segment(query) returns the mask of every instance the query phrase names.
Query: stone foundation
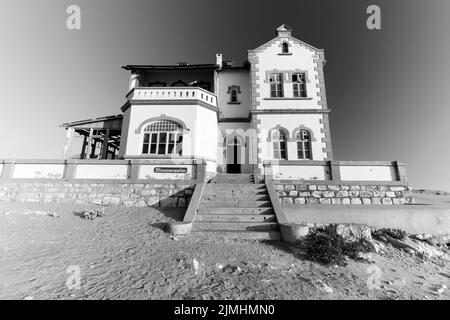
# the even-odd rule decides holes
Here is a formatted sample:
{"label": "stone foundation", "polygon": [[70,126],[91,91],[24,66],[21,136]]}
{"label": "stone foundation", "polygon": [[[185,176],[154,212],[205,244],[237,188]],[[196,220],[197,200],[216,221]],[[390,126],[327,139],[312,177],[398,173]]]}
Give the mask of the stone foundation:
{"label": "stone foundation", "polygon": [[86,204],[111,205],[116,206],[121,205],[129,207],[187,207],[195,187],[195,183],[185,184],[166,183],[138,184],[102,183],[81,183],[59,182],[46,182],[42,183],[34,182],[5,182],[0,184],[0,201],[10,201],[44,203],[63,203]]}
{"label": "stone foundation", "polygon": [[391,205],[406,204],[414,204],[414,199],[410,187],[406,185],[379,185],[335,184],[330,185],[322,184],[280,184],[274,183],[274,187],[277,192],[280,201],[283,205],[300,204],[368,204],[366,205],[375,204]]}

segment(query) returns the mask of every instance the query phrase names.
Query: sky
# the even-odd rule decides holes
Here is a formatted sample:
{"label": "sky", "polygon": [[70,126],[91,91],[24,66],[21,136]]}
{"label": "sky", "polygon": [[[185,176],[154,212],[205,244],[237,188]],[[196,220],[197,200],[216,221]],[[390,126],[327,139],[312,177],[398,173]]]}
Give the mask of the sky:
{"label": "sky", "polygon": [[[172,64],[182,60],[191,63],[215,63],[215,53],[222,53],[225,60],[234,60],[240,63],[247,59],[247,50],[253,49],[275,37],[275,28],[284,23],[293,28],[293,36],[316,47],[325,49],[325,76],[328,105],[331,110],[330,121],[334,158],[338,160],[396,160],[406,162],[410,184],[415,188],[440,189],[450,191],[450,106],[450,0],[369,0],[314,0],[240,1],[192,0],[188,1],[154,0],[0,0],[0,93],[0,159],[62,158],[66,131],[58,126],[62,123],[121,113],[130,75],[119,67],[126,64]],[[67,7],[73,3],[81,8],[81,30],[66,29]],[[381,30],[370,30],[366,28],[367,7],[374,4],[381,8]]]}

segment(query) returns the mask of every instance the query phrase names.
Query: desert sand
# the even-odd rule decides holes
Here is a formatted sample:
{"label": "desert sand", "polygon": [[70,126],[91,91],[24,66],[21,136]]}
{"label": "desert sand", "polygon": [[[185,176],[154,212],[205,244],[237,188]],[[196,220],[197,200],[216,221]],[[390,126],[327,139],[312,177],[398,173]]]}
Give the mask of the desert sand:
{"label": "desert sand", "polygon": [[[421,258],[388,246],[383,254],[371,253],[368,261],[348,261],[348,266],[324,266],[304,259],[295,246],[277,242],[267,242],[226,238],[200,233],[193,234],[187,237],[174,237],[163,231],[166,222],[181,220],[185,210],[175,209],[105,207],[105,216],[89,220],[80,217],[82,210],[99,208],[94,205],[31,204],[8,202],[0,202],[0,299],[355,299],[450,299],[450,267],[448,262]],[[73,270],[79,270],[79,287],[72,285]],[[437,202],[436,195],[425,196]]]}

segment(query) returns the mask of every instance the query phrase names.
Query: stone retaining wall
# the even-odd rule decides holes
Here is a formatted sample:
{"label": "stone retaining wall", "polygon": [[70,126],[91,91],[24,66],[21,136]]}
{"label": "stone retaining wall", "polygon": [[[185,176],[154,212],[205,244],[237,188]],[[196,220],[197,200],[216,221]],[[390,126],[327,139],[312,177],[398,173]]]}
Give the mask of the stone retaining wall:
{"label": "stone retaining wall", "polygon": [[5,182],[0,184],[0,201],[11,201],[45,203],[67,203],[86,204],[90,203],[97,204],[118,206],[119,205],[141,207],[187,207],[195,187],[195,183],[187,184],[164,183],[158,184],[154,183],[150,184],[131,184],[109,183],[81,183],[59,182],[45,182],[41,183],[35,182]]}
{"label": "stone retaining wall", "polygon": [[277,191],[280,202],[287,205],[292,204],[371,204],[383,204],[387,205],[398,204],[414,204],[414,199],[410,187],[405,185],[397,185],[393,186],[385,185],[367,185],[345,184],[335,184],[331,185],[319,184],[280,184],[274,183],[275,190]]}

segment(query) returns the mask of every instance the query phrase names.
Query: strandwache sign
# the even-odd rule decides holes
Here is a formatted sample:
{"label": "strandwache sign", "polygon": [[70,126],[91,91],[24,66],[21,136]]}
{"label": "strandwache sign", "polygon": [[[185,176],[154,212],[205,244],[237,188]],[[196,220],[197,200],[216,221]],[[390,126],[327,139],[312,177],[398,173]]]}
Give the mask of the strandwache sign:
{"label": "strandwache sign", "polygon": [[154,169],[154,173],[183,173],[183,174],[187,173],[187,168],[179,167],[155,167]]}

